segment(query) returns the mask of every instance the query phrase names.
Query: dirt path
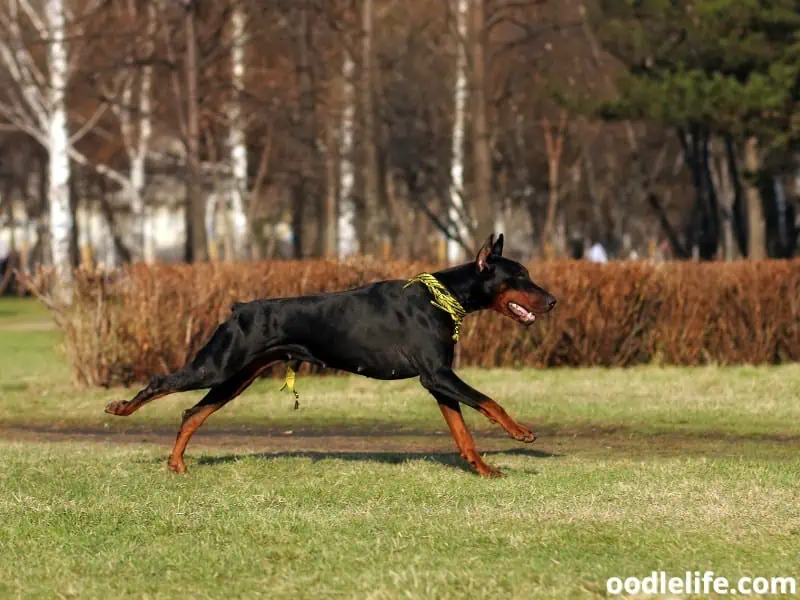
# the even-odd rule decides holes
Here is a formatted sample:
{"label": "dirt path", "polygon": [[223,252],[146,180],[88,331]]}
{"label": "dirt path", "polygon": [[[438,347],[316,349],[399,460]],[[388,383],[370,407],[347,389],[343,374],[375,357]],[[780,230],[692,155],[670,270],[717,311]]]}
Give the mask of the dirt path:
{"label": "dirt path", "polygon": [[[700,436],[675,433],[662,435],[642,436],[623,431],[590,429],[565,432],[540,432],[540,438],[533,445],[524,445],[509,439],[500,431],[486,431],[476,434],[476,441],[481,452],[510,452],[542,457],[573,455],[677,456],[682,455],[791,457],[800,452],[800,438],[733,438],[729,436]],[[454,442],[448,432],[399,432],[336,428],[305,430],[255,429],[245,430],[208,427],[199,431],[192,439],[192,448],[211,450],[241,450],[250,453],[267,454],[299,452],[336,454],[341,453],[366,453],[370,454],[403,453],[407,456],[446,453],[455,453]],[[141,429],[119,430],[100,428],[52,428],[0,424],[0,440],[27,443],[65,443],[144,444],[170,448],[174,442],[176,431],[169,429]]]}
{"label": "dirt path", "polygon": [[[455,448],[450,433],[412,432],[401,433],[368,429],[348,429],[306,430],[258,429],[236,430],[208,427],[199,431],[192,439],[192,446],[211,448],[244,448],[266,450],[270,449],[283,450],[294,448],[316,448],[330,450],[386,449],[391,448],[398,450],[428,448],[445,450]],[[176,430],[154,429],[113,430],[101,428],[52,428],[18,425],[0,425],[0,439],[21,442],[93,442],[119,444],[147,444],[170,445],[175,441]],[[507,445],[515,443],[500,435],[487,435],[484,439],[484,445]]]}

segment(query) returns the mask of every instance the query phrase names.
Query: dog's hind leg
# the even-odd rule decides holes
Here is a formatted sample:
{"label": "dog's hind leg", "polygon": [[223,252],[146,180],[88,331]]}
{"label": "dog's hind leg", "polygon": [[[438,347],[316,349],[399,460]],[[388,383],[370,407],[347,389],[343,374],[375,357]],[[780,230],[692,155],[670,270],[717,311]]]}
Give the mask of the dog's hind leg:
{"label": "dog's hind leg", "polygon": [[214,386],[202,400],[193,407],[184,411],[182,423],[173,449],[168,461],[168,468],[175,473],[182,474],[186,470],[183,458],[184,453],[191,437],[209,416],[240,395],[274,360],[262,360],[254,363],[237,373],[228,380]]}
{"label": "dog's hind leg", "polygon": [[106,413],[118,416],[128,416],[146,404],[156,399],[173,393],[201,389],[209,386],[209,378],[186,367],[174,373],[164,376],[153,376],[147,386],[137,393],[135,397],[129,401],[113,401],[104,408]]}
{"label": "dog's hind leg", "polygon": [[190,439],[194,433],[204,422],[211,415],[241,394],[261,373],[273,363],[283,360],[289,360],[294,369],[298,368],[301,361],[311,362],[315,364],[324,364],[309,353],[307,349],[299,345],[288,344],[274,346],[265,354],[223,382],[215,384],[204,398],[197,404],[184,412],[182,424],[177,436],[175,445],[169,459],[168,464],[170,470],[180,474],[186,472],[183,456]]}
{"label": "dog's hind leg", "polygon": [[174,393],[209,388],[225,381],[237,373],[244,358],[239,339],[240,334],[236,325],[228,321],[219,326],[212,337],[189,364],[171,374],[152,377],[148,385],[129,401],[115,401],[108,404],[105,409],[106,413],[121,416],[128,416],[152,400]]}

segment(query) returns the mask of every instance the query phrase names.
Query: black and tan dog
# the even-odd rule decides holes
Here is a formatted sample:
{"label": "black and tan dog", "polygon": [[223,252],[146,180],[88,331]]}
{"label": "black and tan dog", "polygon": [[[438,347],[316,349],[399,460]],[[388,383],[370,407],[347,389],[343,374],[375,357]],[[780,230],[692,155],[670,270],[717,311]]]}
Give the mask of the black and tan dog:
{"label": "black and tan dog", "polygon": [[148,402],[171,393],[210,388],[208,395],[185,413],[168,465],[173,472],[184,473],[183,455],[190,437],[210,415],[244,391],[263,370],[276,361],[307,362],[383,380],[417,377],[437,401],[462,456],[483,476],[501,475],[481,459],[459,409],[462,403],[474,408],[505,429],[512,438],[524,442],[534,442],[536,435],[515,422],[497,403],[461,380],[452,369],[455,346],[463,314],[491,308],[527,326],[538,316],[551,310],[557,301],[532,281],[525,266],[502,257],[503,234],[495,242],[491,235],[473,262],[406,280],[381,281],[352,290],[311,296],[261,300],[234,305],[230,318],[220,325],[209,341],[189,364],[168,376],[157,376],[130,401],[109,403],[106,413],[127,417]]}

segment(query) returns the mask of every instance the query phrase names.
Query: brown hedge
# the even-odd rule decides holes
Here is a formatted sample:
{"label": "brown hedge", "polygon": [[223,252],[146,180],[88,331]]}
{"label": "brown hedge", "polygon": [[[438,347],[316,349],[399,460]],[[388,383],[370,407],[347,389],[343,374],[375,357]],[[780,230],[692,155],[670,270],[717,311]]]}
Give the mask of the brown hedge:
{"label": "brown hedge", "polygon": [[[774,363],[800,360],[800,261],[776,261],[721,263],[668,263],[655,265],[644,262],[612,263],[605,265],[566,261],[529,264],[534,280],[554,294],[560,302],[554,312],[526,329],[492,312],[467,316],[458,350],[459,365],[522,367],[527,366],[627,366],[651,362],[680,365]],[[108,275],[79,271],[70,309],[43,294],[49,280],[45,273],[26,283],[49,304],[65,334],[66,353],[78,382],[98,385],[127,384],[179,368],[193,355],[226,316],[233,302],[265,297],[288,296],[343,289],[383,278],[406,278],[432,267],[423,264],[403,263],[304,261],[270,261],[255,263],[221,263],[190,266],[136,266]]]}

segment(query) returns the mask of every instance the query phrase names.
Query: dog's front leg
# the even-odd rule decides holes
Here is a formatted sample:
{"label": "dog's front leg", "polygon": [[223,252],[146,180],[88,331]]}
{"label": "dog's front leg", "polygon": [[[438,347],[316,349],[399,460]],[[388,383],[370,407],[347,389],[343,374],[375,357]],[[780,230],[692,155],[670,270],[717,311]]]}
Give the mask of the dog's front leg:
{"label": "dog's front leg", "polygon": [[[536,435],[531,431],[515,422],[498,403],[473,388],[461,379],[449,368],[439,369],[431,378],[433,388],[448,398],[468,405],[477,410],[493,422],[498,423],[513,439],[527,443],[531,443],[536,440]],[[423,381],[423,385],[428,386]]]}
{"label": "dog's front leg", "polygon": [[465,424],[459,403],[448,399],[437,392],[433,392],[442,413],[454,439],[461,455],[477,473],[485,477],[500,477],[503,473],[484,463],[477,450],[473,439]]}

